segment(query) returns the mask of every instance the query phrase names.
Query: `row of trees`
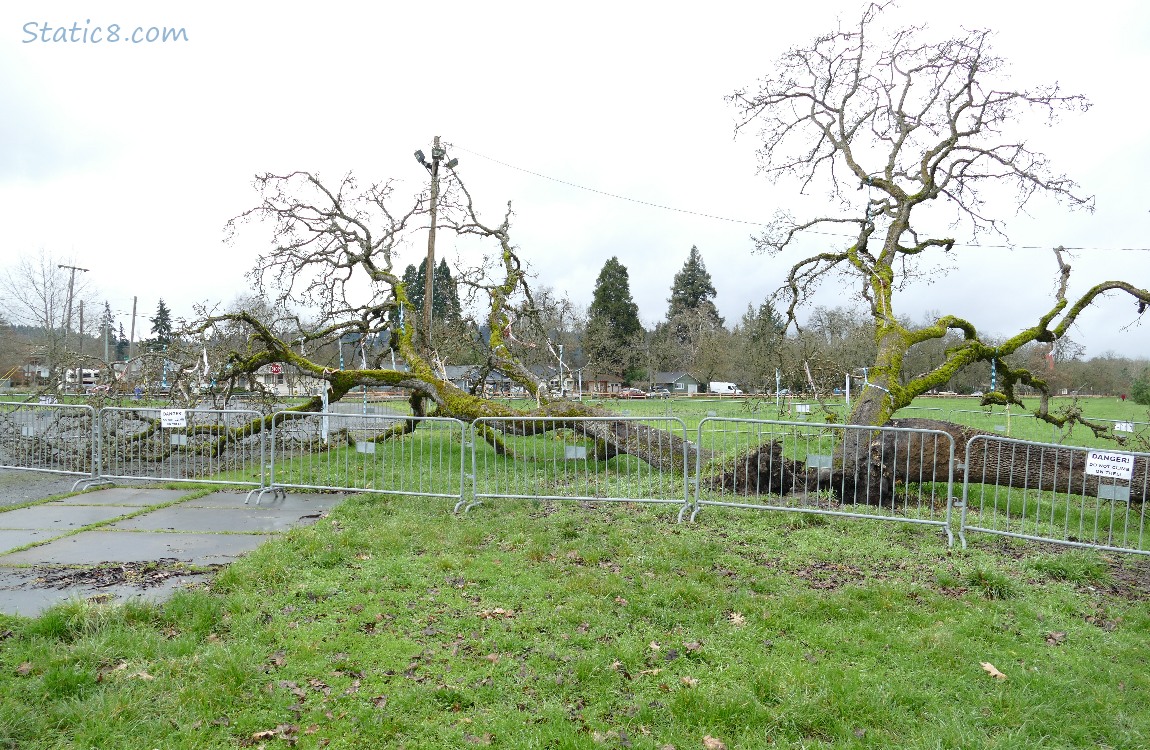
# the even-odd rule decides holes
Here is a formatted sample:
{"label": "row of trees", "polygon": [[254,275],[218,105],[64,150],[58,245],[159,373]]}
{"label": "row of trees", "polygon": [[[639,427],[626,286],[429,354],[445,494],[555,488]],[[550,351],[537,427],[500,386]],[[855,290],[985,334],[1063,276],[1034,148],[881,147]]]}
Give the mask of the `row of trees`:
{"label": "row of trees", "polygon": [[[71,367],[95,368],[103,361],[125,361],[134,350],[123,321],[113,311],[109,302],[98,302],[99,295],[85,273],[74,274],[69,261],[62,261],[43,249],[35,254],[22,257],[0,275],[0,374],[18,379],[25,371],[25,365],[34,364],[52,373]],[[135,342],[134,353],[162,352],[172,340],[175,323],[168,305],[160,298],[153,316],[149,318],[151,336]],[[57,382],[61,378],[49,375],[49,382]],[[84,310],[89,311],[88,325],[84,321]]]}

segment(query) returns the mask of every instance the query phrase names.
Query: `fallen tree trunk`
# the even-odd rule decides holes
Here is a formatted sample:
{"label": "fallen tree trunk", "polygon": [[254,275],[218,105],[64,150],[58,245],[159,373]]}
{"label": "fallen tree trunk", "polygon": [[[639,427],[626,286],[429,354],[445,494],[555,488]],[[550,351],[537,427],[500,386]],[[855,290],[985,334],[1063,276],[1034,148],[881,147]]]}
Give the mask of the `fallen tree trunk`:
{"label": "fallen tree trunk", "polygon": [[[954,494],[960,494],[959,486],[968,475],[971,483],[1098,497],[1100,477],[1086,474],[1086,449],[993,440],[1002,436],[943,421],[920,419],[894,419],[884,425],[914,432],[875,431],[869,441],[853,435],[841,442],[830,468],[809,468],[804,462],[785,458],[783,442],[771,441],[744,455],[727,461],[702,482],[716,490],[744,495],[789,495],[829,491],[839,502],[878,505],[891,504],[899,485],[946,481],[949,475],[950,444],[935,433],[944,432],[954,440]],[[1143,503],[1150,499],[1150,460],[1143,456],[1134,456],[1130,500]],[[975,443],[975,449],[967,455],[968,442],[978,435],[992,439]]]}
{"label": "fallen tree trunk", "polygon": [[[919,419],[898,419],[889,421],[888,426],[944,431],[954,438],[956,467],[954,478],[956,484],[967,478],[973,483],[1098,497],[1100,476],[1086,474],[1087,450],[1079,447],[1041,445],[1001,440],[999,435],[972,429],[948,422]],[[910,437],[896,446],[882,446],[890,455],[886,463],[896,480],[905,481],[912,479],[914,470],[925,469],[920,458],[924,453],[920,433],[906,433]],[[1129,499],[1139,502],[1150,500],[1150,460],[1143,456],[1134,456]],[[968,454],[968,441],[977,436],[988,436],[989,440],[976,442]],[[872,456],[877,447],[872,444]],[[1115,483],[1102,479],[1105,484]],[[891,433],[884,433],[885,440]]]}

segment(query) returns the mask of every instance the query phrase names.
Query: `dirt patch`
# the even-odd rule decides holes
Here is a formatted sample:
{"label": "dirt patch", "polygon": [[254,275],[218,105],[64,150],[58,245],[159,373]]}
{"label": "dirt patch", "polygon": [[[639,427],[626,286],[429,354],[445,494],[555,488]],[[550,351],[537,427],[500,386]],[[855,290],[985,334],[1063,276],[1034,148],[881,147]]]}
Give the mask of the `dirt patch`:
{"label": "dirt patch", "polygon": [[1125,559],[1116,561],[1110,565],[1110,573],[1113,578],[1112,582],[1108,589],[1108,593],[1128,600],[1146,601],[1150,600],[1150,559],[1144,558],[1137,559]]}
{"label": "dirt patch", "polygon": [[40,566],[29,569],[27,575],[33,588],[63,589],[82,586],[96,588],[128,585],[142,590],[161,585],[174,578],[212,574],[224,566],[218,565],[192,567],[173,557],[153,561],[118,563],[102,563],[91,566]]}
{"label": "dirt patch", "polygon": [[881,574],[876,575],[873,571],[869,574],[854,566],[832,562],[814,562],[793,571],[793,575],[804,581],[813,589],[834,591],[848,584],[863,581],[869,578],[880,579],[886,578]]}

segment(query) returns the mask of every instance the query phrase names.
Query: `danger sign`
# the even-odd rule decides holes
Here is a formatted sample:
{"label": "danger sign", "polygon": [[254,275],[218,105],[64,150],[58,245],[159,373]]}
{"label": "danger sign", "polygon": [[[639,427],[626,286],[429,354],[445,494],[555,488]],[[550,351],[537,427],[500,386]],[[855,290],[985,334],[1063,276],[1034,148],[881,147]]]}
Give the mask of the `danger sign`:
{"label": "danger sign", "polygon": [[277,363],[273,363],[268,366],[269,373],[275,375],[282,374],[283,370],[281,365]]}
{"label": "danger sign", "polygon": [[1124,480],[1130,480],[1133,473],[1134,457],[1131,455],[1105,451],[1089,451],[1085,472],[1088,475]]}
{"label": "danger sign", "polygon": [[184,428],[187,426],[186,415],[186,411],[182,409],[161,409],[160,414],[162,428]]}

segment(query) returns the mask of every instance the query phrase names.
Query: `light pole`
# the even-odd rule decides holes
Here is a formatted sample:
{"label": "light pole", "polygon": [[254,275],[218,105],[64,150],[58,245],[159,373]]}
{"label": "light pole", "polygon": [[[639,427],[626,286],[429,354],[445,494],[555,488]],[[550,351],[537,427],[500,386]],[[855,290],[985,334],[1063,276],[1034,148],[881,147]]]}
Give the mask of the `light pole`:
{"label": "light pole", "polygon": [[[440,136],[435,136],[433,141],[432,158],[429,163],[421,149],[414,153],[415,159],[428,170],[431,176],[430,209],[430,224],[425,275],[422,330],[423,344],[426,352],[431,349],[431,323],[433,294],[435,242],[437,219],[437,208],[439,188],[438,179],[440,161],[446,157],[446,151],[440,144]],[[458,165],[458,159],[453,158],[445,164],[450,170]]]}

